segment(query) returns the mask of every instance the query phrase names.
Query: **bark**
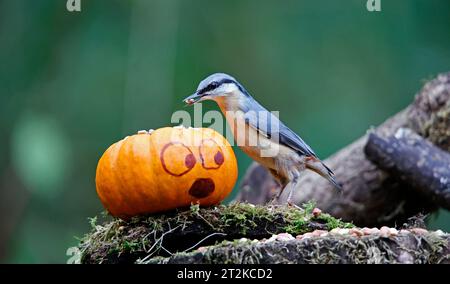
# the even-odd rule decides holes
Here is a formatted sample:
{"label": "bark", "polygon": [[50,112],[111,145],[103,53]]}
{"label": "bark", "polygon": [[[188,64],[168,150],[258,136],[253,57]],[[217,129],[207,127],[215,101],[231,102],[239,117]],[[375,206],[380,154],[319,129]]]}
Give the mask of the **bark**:
{"label": "bark", "polygon": [[[343,186],[343,194],[338,196],[332,186],[323,178],[312,172],[305,172],[300,181],[293,198],[296,204],[301,204],[310,200],[314,200],[319,208],[335,216],[362,226],[369,226],[402,222],[408,217],[421,212],[430,212],[438,207],[433,200],[426,198],[419,192],[414,190],[397,176],[384,171],[366,157],[364,150],[368,138],[367,134],[324,161],[336,174],[336,178]],[[447,151],[450,151],[450,73],[445,73],[427,83],[417,95],[413,103],[405,109],[401,111],[376,128],[372,132],[385,137],[394,135],[399,128],[408,127],[439,147]],[[276,190],[276,185],[269,173],[261,166],[255,164],[250,167],[242,184],[242,189],[236,200],[245,201],[256,204],[263,204],[269,201]],[[284,193],[279,200],[284,203],[288,193]]]}
{"label": "bark", "polygon": [[450,209],[450,153],[442,150],[415,133],[408,129],[402,128],[393,136],[384,138],[374,133],[370,134],[365,149],[366,156],[380,168],[398,177],[407,184],[420,193],[426,196],[436,204],[446,209]]}
{"label": "bark", "polygon": [[166,258],[153,259],[148,263],[160,263],[183,264],[187,263],[208,264],[271,264],[275,263],[282,264],[332,264],[362,263],[385,264],[400,263],[404,264],[419,263],[449,263],[449,245],[450,237],[436,237],[431,233],[421,236],[408,233],[392,237],[370,236],[359,237],[345,236],[330,236],[288,241],[272,242],[263,242],[256,244],[231,244],[207,248],[202,251],[198,251],[187,254],[177,255]]}

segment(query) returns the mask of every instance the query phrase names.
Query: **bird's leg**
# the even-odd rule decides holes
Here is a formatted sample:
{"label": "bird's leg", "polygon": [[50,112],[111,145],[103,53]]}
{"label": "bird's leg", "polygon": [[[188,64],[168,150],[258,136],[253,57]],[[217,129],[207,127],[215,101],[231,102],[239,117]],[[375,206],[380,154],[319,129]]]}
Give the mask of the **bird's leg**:
{"label": "bird's leg", "polygon": [[271,199],[270,204],[275,205],[273,204],[277,204],[277,202],[279,199],[286,186],[287,185],[281,185],[281,188],[280,189],[275,196]]}
{"label": "bird's leg", "polygon": [[271,173],[279,187],[280,187],[280,189],[270,202],[270,204],[276,204],[276,202],[280,197],[282,193],[288,184],[287,179],[280,175],[279,175],[277,171],[273,169],[269,169],[270,174]]}
{"label": "bird's leg", "polygon": [[302,210],[301,207],[298,206],[292,202],[292,198],[294,191],[295,188],[297,188],[298,183],[300,175],[306,168],[305,161],[306,156],[300,156],[296,163],[296,167],[290,172],[291,179],[290,177],[290,190],[287,199],[287,204],[296,208]]}
{"label": "bird's leg", "polygon": [[301,210],[302,209],[301,207],[297,205],[292,202],[292,197],[294,190],[297,185],[298,181],[298,177],[295,177],[289,184],[290,187],[288,196],[287,200],[287,204]]}
{"label": "bird's leg", "polygon": [[271,205],[276,205],[277,203],[278,198],[278,194],[273,197],[272,198],[269,203]]}
{"label": "bird's leg", "polygon": [[287,185],[279,185],[281,186],[280,189],[272,199],[271,198],[270,204],[275,205],[279,199],[282,193]]}

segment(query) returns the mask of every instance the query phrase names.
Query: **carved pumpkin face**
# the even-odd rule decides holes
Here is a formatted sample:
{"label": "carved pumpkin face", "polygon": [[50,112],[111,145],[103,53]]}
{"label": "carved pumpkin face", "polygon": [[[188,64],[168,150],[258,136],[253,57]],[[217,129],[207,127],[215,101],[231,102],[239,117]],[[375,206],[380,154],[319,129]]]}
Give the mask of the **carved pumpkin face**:
{"label": "carved pumpkin face", "polygon": [[168,127],[156,130],[151,133],[139,134],[128,137],[110,146],[99,161],[96,174],[96,189],[101,201],[105,207],[112,215],[124,218],[140,214],[159,212],[188,206],[192,203],[198,203],[204,206],[218,204],[233,190],[237,177],[237,162],[233,151],[227,140],[214,130],[205,128],[192,128]]}

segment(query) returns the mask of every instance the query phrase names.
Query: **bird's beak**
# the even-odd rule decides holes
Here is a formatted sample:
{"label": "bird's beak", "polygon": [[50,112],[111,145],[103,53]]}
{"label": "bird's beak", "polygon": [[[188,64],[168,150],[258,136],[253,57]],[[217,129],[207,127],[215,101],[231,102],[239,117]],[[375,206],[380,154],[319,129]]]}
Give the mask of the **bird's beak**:
{"label": "bird's beak", "polygon": [[199,95],[196,91],[195,93],[188,97],[183,100],[186,104],[191,105],[199,101],[202,97],[203,96]]}

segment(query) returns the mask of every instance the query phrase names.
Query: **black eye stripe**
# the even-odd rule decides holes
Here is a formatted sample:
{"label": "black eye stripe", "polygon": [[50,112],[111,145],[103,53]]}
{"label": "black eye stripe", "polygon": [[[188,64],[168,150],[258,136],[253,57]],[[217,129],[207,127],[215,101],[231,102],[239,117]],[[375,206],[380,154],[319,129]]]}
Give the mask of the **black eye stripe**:
{"label": "black eye stripe", "polygon": [[220,81],[219,86],[223,84],[231,83],[235,84],[238,88],[244,95],[249,96],[248,92],[245,89],[241,84],[234,80],[230,79],[224,79]]}
{"label": "black eye stripe", "polygon": [[237,84],[234,80],[228,79],[223,79],[223,80],[216,82],[218,81],[214,81],[209,84],[204,88],[202,89],[197,93],[202,94],[204,93],[215,89],[219,87],[224,84],[231,83]]}
{"label": "black eye stripe", "polygon": [[199,91],[198,92],[199,95],[201,95],[207,92],[215,89],[219,87],[223,84],[231,83],[235,84],[242,93],[247,96],[250,96],[243,86],[234,80],[230,79],[223,79],[220,81],[214,81],[209,84],[209,85]]}
{"label": "black eye stripe", "polygon": [[211,83],[204,88],[199,91],[199,94],[202,94],[217,88],[220,86],[217,82],[213,82]]}

